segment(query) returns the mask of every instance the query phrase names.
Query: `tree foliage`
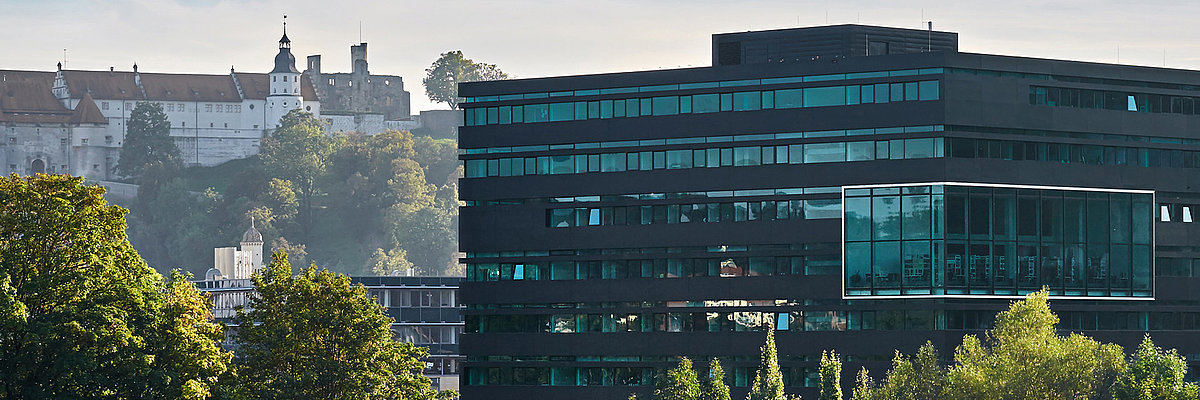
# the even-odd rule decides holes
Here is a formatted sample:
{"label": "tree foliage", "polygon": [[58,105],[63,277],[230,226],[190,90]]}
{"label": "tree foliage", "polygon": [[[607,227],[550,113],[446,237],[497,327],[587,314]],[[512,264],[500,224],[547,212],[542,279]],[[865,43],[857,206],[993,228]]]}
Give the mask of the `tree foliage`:
{"label": "tree foliage", "polygon": [[730,400],[729,388],[726,384],[724,371],[719,359],[714,358],[710,361],[707,379],[703,380],[701,384],[701,391],[700,400]]}
{"label": "tree foliage", "polygon": [[126,132],[119,155],[117,170],[121,173],[140,181],[149,166],[174,170],[181,166],[181,153],[170,134],[170,123],[160,103],[140,102],[130,111]]}
{"label": "tree foliage", "polygon": [[1128,368],[1125,372],[1118,376],[1113,387],[1113,399],[1118,400],[1149,400],[1154,399],[1169,400],[1200,399],[1200,392],[1196,384],[1183,381],[1187,371],[1187,361],[1174,350],[1165,351],[1155,346],[1149,335],[1146,335],[1134,354],[1130,357]]}
{"label": "tree foliage", "polygon": [[777,351],[774,338],[774,330],[768,323],[766,342],[761,348],[760,363],[753,383],[750,389],[748,400],[786,400],[782,374],[779,367]]}
{"label": "tree foliage", "polygon": [[[153,184],[143,184],[130,217],[130,236],[149,262],[155,265],[186,266],[193,274],[202,275],[210,266],[212,248],[235,245],[252,220],[269,243],[285,236],[287,241],[271,248],[286,249],[294,260],[309,259],[333,270],[354,275],[373,275],[384,258],[376,257],[375,250],[380,248],[394,267],[411,262],[422,275],[462,274],[456,261],[458,212],[457,177],[461,170],[454,141],[415,137],[410,132],[390,131],[374,135],[348,134],[338,137],[325,137],[318,123],[305,113],[291,113],[275,136],[265,139],[261,156],[212,167],[194,167],[156,178]],[[192,179],[208,182],[215,175],[230,183],[219,192],[198,186]],[[328,155],[313,158],[309,148],[319,148]],[[296,163],[288,154],[303,154]],[[441,176],[430,180],[428,173]]]}
{"label": "tree foliage", "polygon": [[984,341],[968,334],[954,356],[956,364],[950,368],[948,378],[954,394],[966,398],[1045,399],[1069,399],[1092,398],[1106,392],[1116,377],[1124,368],[1122,349],[1116,345],[1100,343],[1088,337],[1078,334],[1059,336],[1054,328],[1059,319],[1049,310],[1047,290],[1029,294],[1024,300],[1012,303],[1009,309],[998,314],[994,329],[988,332]]}
{"label": "tree foliage", "polygon": [[237,316],[239,352],[235,362],[241,395],[257,398],[435,399],[439,394],[431,389],[429,379],[420,374],[425,365],[418,359],[427,355],[426,349],[392,340],[390,327],[392,319],[383,314],[382,307],[367,297],[365,286],[350,284],[349,277],[318,269],[315,265],[302,269],[294,277],[285,252],[274,253],[272,262],[253,278],[257,296],[252,298],[246,309],[240,309]]}
{"label": "tree foliage", "polygon": [[[995,325],[982,339],[968,334],[955,352],[953,365],[942,368],[936,349],[928,342],[911,358],[897,352],[890,371],[877,387],[864,370],[859,375],[853,394],[854,400],[933,399],[1088,399],[1107,398],[1114,394],[1121,398],[1170,398],[1163,397],[1120,397],[1124,388],[1132,388],[1148,380],[1128,371],[1121,347],[1111,344],[1103,344],[1080,334],[1059,335],[1056,330],[1057,317],[1049,308],[1047,291],[1043,289],[1011,304],[1009,309],[998,314]],[[1160,352],[1144,342],[1142,354],[1152,361]],[[1180,385],[1180,393],[1187,389]]]}
{"label": "tree foliage", "polygon": [[457,109],[458,101],[458,84],[465,82],[499,80],[507,79],[510,77],[493,64],[479,63],[464,57],[461,51],[456,50],[442,54],[426,71],[426,76],[423,80],[427,95],[431,101],[446,103],[453,109]]}
{"label": "tree foliage", "polygon": [[821,400],[842,400],[842,391],[840,383],[841,375],[841,364],[837,354],[832,351],[827,352],[823,351],[821,357],[819,368],[819,391]]}
{"label": "tree foliage", "polygon": [[218,376],[225,371],[228,355],[216,345],[223,336],[222,328],[212,323],[209,304],[181,273],[173,273],[167,281],[146,265],[125,237],[125,209],[105,204],[102,187],[82,185],[82,178],[40,175],[26,178],[15,176],[0,179],[0,398],[102,398],[201,399],[209,396]]}
{"label": "tree foliage", "polygon": [[306,230],[311,222],[312,200],[318,188],[318,180],[323,176],[328,165],[330,155],[339,147],[340,141],[339,137],[326,135],[322,123],[310,113],[295,109],[281,118],[280,125],[271,135],[263,139],[261,153],[264,169],[271,176],[291,182],[293,188],[299,196],[300,207],[305,211],[304,224]]}
{"label": "tree foliage", "polygon": [[652,398],[655,400],[699,400],[701,395],[701,391],[697,373],[693,368],[693,364],[689,358],[683,357],[675,368],[668,370],[665,375],[656,380],[656,386]]}

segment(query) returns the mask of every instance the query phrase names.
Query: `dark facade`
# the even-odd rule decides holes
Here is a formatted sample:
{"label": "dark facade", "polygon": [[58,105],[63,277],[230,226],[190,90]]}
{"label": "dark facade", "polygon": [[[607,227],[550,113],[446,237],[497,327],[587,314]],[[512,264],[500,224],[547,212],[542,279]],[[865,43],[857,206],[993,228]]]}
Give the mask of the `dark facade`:
{"label": "dark facade", "polygon": [[[433,388],[441,390],[458,390],[460,383],[461,366],[464,359],[459,350],[459,338],[463,329],[462,307],[458,289],[464,278],[456,277],[363,276],[351,278],[352,284],[361,284],[367,288],[368,295],[385,308],[385,314],[394,319],[391,329],[395,340],[414,344],[429,349],[429,357],[423,360],[427,364],[423,374],[431,379]],[[218,322],[228,324],[227,332],[236,329],[232,319],[236,316],[236,307],[244,307],[253,291],[253,283],[248,279],[207,279],[194,282],[198,288],[209,295],[214,307],[213,313]],[[226,347],[234,350],[231,333],[227,333]]]}
{"label": "dark facade", "polygon": [[[461,180],[461,248],[466,254],[464,399],[584,398],[621,399],[651,390],[655,371],[673,366],[679,356],[722,358],[735,396],[745,396],[766,328],[774,326],[789,393],[814,396],[820,351],[833,348],[845,356],[845,385],[861,365],[881,374],[896,349],[910,354],[927,340],[949,355],[966,334],[980,334],[1012,299],[1047,286],[1062,330],[1080,332],[1133,349],[1147,331],[1160,346],[1176,348],[1191,360],[1200,359],[1200,224],[1192,224],[1200,190],[1200,72],[958,52],[954,33],[850,26],[714,35],[714,67],[472,83],[460,86],[466,123],[459,131],[467,177]],[[742,49],[737,62],[721,62],[722,44],[740,41],[743,49],[791,42],[797,56],[820,46],[821,57],[790,57],[758,63]],[[839,54],[830,38],[867,30],[891,49],[912,48],[912,38],[927,38],[925,50],[865,54],[848,38]]]}

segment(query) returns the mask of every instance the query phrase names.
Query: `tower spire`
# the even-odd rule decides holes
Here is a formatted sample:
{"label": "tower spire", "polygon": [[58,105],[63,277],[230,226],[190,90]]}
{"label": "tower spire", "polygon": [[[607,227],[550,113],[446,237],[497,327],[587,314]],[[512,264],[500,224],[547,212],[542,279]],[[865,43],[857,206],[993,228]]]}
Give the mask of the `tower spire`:
{"label": "tower spire", "polygon": [[285,13],[283,16],[283,35],[279,42],[279,48],[282,49],[286,48],[290,48],[290,40],[287,36],[286,31],[286,20],[287,16]]}

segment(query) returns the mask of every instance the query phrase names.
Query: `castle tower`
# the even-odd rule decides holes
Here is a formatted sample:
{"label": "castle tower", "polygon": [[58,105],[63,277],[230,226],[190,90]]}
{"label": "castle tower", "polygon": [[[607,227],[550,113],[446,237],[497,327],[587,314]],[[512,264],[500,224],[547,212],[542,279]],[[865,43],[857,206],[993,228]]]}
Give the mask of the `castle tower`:
{"label": "castle tower", "polygon": [[286,20],[284,26],[284,33],[279,42],[279,51],[275,58],[274,68],[270,73],[270,92],[267,97],[266,119],[268,127],[278,126],[280,119],[291,110],[301,108],[302,102],[300,79],[300,73],[295,66],[295,57],[290,50],[291,42],[286,33]]}
{"label": "castle tower", "polygon": [[240,251],[244,253],[249,253],[250,259],[250,265],[251,269],[244,274],[245,277],[249,277],[250,273],[256,272],[263,267],[263,239],[262,235],[254,226],[254,221],[252,217],[251,226],[243,235],[240,245]]}

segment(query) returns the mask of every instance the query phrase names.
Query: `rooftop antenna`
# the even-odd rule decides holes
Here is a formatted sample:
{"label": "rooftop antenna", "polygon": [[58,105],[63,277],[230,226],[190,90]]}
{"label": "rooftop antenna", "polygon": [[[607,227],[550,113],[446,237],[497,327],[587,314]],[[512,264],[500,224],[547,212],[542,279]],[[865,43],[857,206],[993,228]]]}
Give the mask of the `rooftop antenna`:
{"label": "rooftop antenna", "polygon": [[927,44],[927,50],[928,52],[932,52],[931,40],[931,37],[933,29],[933,22],[931,21],[927,21],[928,25]]}
{"label": "rooftop antenna", "polygon": [[360,19],[359,24],[359,43],[362,43],[362,22]]}

